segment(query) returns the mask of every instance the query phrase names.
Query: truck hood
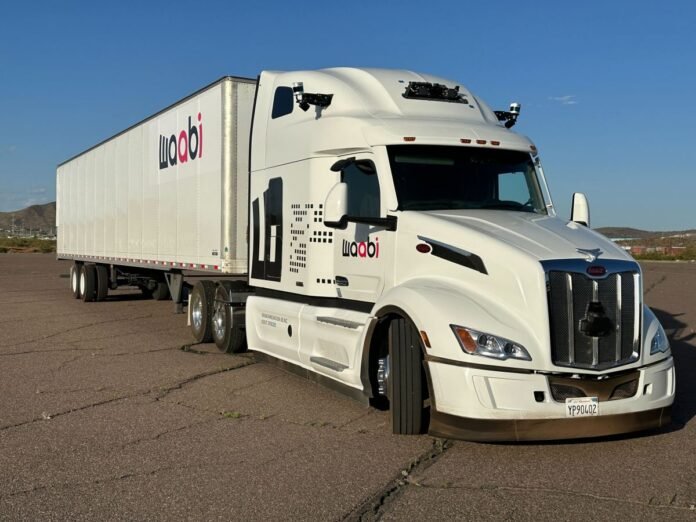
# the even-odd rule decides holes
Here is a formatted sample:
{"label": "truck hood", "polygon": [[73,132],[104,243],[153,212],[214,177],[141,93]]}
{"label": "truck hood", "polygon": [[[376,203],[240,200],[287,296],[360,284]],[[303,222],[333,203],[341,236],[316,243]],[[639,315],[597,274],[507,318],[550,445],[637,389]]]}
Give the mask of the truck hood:
{"label": "truck hood", "polygon": [[[604,236],[584,226],[555,217],[545,216],[532,213],[495,210],[445,210],[437,211],[419,212],[430,226],[426,226],[433,232],[431,238],[474,251],[476,242],[481,245],[500,242],[507,246],[524,253],[537,260],[587,258],[577,249],[602,249],[601,259],[633,260],[626,252]],[[474,244],[463,245],[461,240],[474,241]]]}

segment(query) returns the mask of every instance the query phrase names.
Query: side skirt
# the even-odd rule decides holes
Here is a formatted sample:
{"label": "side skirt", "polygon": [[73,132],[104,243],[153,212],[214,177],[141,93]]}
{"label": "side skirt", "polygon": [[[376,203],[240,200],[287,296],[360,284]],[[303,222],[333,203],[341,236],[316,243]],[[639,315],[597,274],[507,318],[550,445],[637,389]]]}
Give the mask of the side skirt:
{"label": "side skirt", "polygon": [[284,360],[278,359],[262,352],[253,352],[256,359],[276,366],[284,370],[317,383],[327,388],[342,394],[369,407],[369,398],[364,391],[351,387],[308,369],[302,367]]}

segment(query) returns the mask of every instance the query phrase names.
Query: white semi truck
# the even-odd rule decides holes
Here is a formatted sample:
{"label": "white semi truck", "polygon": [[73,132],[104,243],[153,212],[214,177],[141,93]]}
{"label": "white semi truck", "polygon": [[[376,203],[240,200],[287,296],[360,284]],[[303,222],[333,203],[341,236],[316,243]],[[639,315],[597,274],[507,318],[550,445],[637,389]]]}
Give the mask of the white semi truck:
{"label": "white semi truck", "polygon": [[519,113],[519,105],[495,112],[459,82],[404,70],[336,68],[315,71],[262,72],[257,80],[226,77],[58,166],[57,176],[58,259],[74,259],[70,277],[72,293],[85,301],[102,300],[119,285],[136,285],[154,298],[186,302],[192,331],[198,342],[214,341],[223,352],[254,351],[375,406],[390,408],[395,434],[421,433],[475,440],[533,440],[598,436],[657,428],[668,423],[675,392],[675,373],[667,336],[653,313],[643,304],[641,268],[628,254],[591,228],[586,197],[576,193],[570,221],[556,215],[534,143],[510,130]]}

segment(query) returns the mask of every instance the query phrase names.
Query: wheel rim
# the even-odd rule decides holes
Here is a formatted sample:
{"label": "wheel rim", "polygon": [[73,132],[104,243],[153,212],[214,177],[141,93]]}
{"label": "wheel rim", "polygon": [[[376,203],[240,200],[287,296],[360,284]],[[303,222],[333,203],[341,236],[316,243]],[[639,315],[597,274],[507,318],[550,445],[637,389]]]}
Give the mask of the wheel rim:
{"label": "wheel rim", "polygon": [[77,271],[73,268],[71,275],[71,288],[73,292],[77,292]]}
{"label": "wheel rim", "polygon": [[84,293],[85,283],[85,275],[83,270],[80,276],[80,292],[81,294]]}
{"label": "wheel rim", "polygon": [[223,339],[225,332],[225,304],[221,302],[216,301],[214,307],[214,311],[212,323],[213,327],[213,332],[214,336],[218,339]]}
{"label": "wheel rim", "polygon": [[202,325],[203,319],[202,301],[199,295],[193,295],[191,307],[192,307],[192,313],[191,311],[193,325],[196,330],[200,330]]}

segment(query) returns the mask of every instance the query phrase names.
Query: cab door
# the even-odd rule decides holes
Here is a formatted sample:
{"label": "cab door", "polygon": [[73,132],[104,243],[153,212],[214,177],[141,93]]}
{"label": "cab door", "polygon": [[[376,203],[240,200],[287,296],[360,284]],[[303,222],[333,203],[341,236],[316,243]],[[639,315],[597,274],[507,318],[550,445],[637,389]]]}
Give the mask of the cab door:
{"label": "cab door", "polygon": [[382,202],[376,166],[369,156],[355,157],[357,161],[350,163],[341,170],[341,181],[348,185],[348,221],[344,229],[336,229],[334,236],[336,240],[334,253],[335,281],[337,296],[344,299],[363,301],[375,303],[385,287],[385,277],[393,249],[394,233],[388,230],[388,226],[355,222],[351,219],[364,220],[383,218],[384,206]]}

